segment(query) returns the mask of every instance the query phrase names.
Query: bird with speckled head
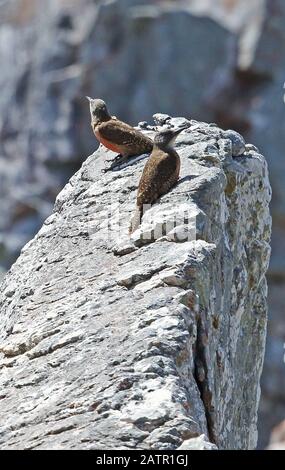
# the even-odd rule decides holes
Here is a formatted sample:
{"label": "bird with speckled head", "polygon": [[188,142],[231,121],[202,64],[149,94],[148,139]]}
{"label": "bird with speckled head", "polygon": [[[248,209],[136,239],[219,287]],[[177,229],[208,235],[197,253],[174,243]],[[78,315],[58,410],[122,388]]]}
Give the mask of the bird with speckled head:
{"label": "bird with speckled head", "polygon": [[108,149],[118,154],[114,162],[109,169],[113,169],[117,165],[124,162],[129,158],[151,152],[153,148],[153,141],[147,136],[133,127],[126,123],[109,114],[106,104],[103,100],[86,97],[89,101],[91,120],[91,126],[98,141]]}

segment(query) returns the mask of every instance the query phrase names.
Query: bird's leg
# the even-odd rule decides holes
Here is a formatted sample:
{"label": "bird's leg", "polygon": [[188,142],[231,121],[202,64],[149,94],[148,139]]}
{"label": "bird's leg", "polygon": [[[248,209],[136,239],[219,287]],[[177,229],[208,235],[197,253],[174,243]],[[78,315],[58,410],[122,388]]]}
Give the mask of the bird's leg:
{"label": "bird's leg", "polygon": [[108,171],[109,171],[120,166],[121,165],[128,162],[128,157],[120,155],[119,155],[114,159],[112,160],[112,164],[105,170]]}
{"label": "bird's leg", "polygon": [[107,162],[112,161],[112,164],[108,167],[101,171],[104,173],[105,173],[114,169],[115,168],[116,168],[123,164],[128,162],[129,158],[126,156],[119,154],[116,157],[111,160],[106,160]]}
{"label": "bird's leg", "polygon": [[[103,174],[104,173],[105,173],[112,170],[118,166],[119,162],[118,162],[114,159],[110,160],[105,160],[107,161],[109,161],[107,162],[112,161],[112,164],[110,166],[106,167],[105,168],[101,170]],[[120,157],[123,158],[125,157]]]}
{"label": "bird's leg", "polygon": [[109,162],[113,162],[114,159],[112,158],[113,159],[109,159],[105,158],[104,161],[105,168],[103,169],[101,169],[101,173],[105,173],[109,171],[111,168],[112,167],[108,167],[107,164]]}
{"label": "bird's leg", "polygon": [[120,154],[119,154],[114,157],[109,158],[107,159],[108,158],[105,159],[107,163],[108,162],[112,162],[119,161],[123,156]]}
{"label": "bird's leg", "polygon": [[124,158],[122,154],[120,154],[116,155],[116,157],[114,158],[114,162],[118,162],[119,161],[123,158]]}
{"label": "bird's leg", "polygon": [[118,155],[118,157],[114,159],[113,163],[111,164],[110,169],[120,166],[123,164],[127,163],[129,160],[130,159],[126,156]]}

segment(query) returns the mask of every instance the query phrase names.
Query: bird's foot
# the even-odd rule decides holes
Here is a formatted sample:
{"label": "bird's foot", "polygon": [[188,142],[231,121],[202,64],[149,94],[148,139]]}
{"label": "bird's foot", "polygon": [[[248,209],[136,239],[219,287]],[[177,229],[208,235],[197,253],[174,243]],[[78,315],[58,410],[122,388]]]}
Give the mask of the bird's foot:
{"label": "bird's foot", "polygon": [[101,170],[101,172],[105,174],[106,173],[113,170],[114,169],[118,167],[118,163],[117,163],[112,160],[113,163],[109,166],[104,168],[104,169]]}
{"label": "bird's foot", "polygon": [[120,166],[121,165],[127,162],[128,162],[129,158],[129,157],[121,155],[117,155],[119,156],[116,156],[111,166],[114,167]]}
{"label": "bird's foot", "polygon": [[110,158],[106,158],[105,161],[108,162],[114,162],[118,161],[122,158],[124,157],[120,154],[119,154],[114,157]]}
{"label": "bird's foot", "polygon": [[113,162],[118,162],[122,159],[124,158],[122,154],[120,154],[116,155],[116,156],[113,160],[115,161]]}
{"label": "bird's foot", "polygon": [[123,155],[119,155],[112,160],[112,163],[108,168],[104,169],[104,172],[110,171],[116,168],[117,168],[128,161],[128,157],[122,156]]}

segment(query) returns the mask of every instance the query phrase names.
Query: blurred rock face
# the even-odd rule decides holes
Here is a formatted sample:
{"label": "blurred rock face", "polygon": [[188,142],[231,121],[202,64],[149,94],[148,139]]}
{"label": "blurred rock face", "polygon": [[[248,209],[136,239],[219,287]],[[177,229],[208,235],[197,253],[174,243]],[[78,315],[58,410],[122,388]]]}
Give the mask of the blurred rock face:
{"label": "blurred rock face", "polygon": [[[228,45],[230,34],[210,19],[194,17],[184,9],[159,6],[158,4],[132,7],[126,10],[122,6],[121,2],[113,2],[106,5],[99,10],[95,25],[88,40],[82,47],[82,61],[91,66],[89,83],[92,95],[100,94],[111,104],[114,112],[134,123],[140,120],[148,120],[157,109],[164,113],[168,113],[175,107],[177,114],[194,116],[200,118],[209,117],[207,102],[207,95],[213,83],[227,66],[229,60]],[[213,42],[209,48],[207,38],[213,38]]]}
{"label": "blurred rock face", "polygon": [[192,12],[196,13],[196,14],[209,16],[225,26],[231,30],[238,31],[242,29],[247,25],[251,24],[252,28],[261,16],[262,17],[265,0],[192,0],[188,0]]}
{"label": "blurred rock face", "polygon": [[1,207],[0,224],[2,260],[3,266],[8,266],[23,245],[41,224],[43,219],[50,213],[54,197],[66,180],[78,165],[78,144],[75,140],[77,123],[74,119],[78,89],[80,85],[80,71],[73,64],[78,41],[74,34],[72,19],[68,13],[63,13],[60,8],[64,2],[42,2],[39,9],[39,2],[11,2],[10,10],[6,12],[8,22],[0,26],[0,38],[1,88],[6,91],[0,96],[0,189]]}
{"label": "blurred rock face", "polygon": [[270,440],[269,447],[268,445],[267,450],[285,450],[285,421],[284,421],[274,428],[271,435]]}
{"label": "blurred rock face", "polygon": [[89,112],[84,95],[100,96],[108,102],[111,112],[132,123],[149,119],[154,112],[174,113],[208,121],[217,121],[222,127],[238,129],[258,146],[268,158],[273,189],[273,252],[269,282],[271,299],[268,345],[263,380],[260,429],[261,445],[266,445],[270,427],[285,418],[283,344],[285,340],[283,295],[285,279],[284,237],[285,233],[285,167],[283,157],[285,147],[283,85],[285,74],[285,39],[284,35],[285,9],[283,0],[196,0],[169,2],[138,0],[93,1],[88,0],[16,0],[7,2],[0,0],[0,62],[1,66],[0,131],[0,271],[9,267],[26,241],[30,239],[50,212],[55,196],[70,176],[81,164],[83,157],[88,155],[98,146],[89,126]]}

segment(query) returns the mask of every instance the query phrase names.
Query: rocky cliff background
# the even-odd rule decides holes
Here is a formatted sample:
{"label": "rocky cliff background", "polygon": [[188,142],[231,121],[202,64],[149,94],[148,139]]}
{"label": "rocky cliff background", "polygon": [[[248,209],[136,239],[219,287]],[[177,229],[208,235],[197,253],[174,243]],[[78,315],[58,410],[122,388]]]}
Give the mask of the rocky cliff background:
{"label": "rocky cliff background", "polygon": [[106,0],[0,0],[0,163],[0,268],[3,272],[8,269],[25,243],[37,232],[43,221],[51,212],[56,195],[73,173],[81,166],[83,158],[93,152],[97,145],[89,126],[88,108],[84,96],[100,96],[108,102],[111,112],[132,123],[150,119],[153,113],[159,111],[211,122],[216,121],[222,128],[234,128],[259,147],[268,160],[273,190],[273,250],[269,278],[269,331],[263,379],[260,412],[260,447],[267,445],[271,428],[285,418],[285,380],[283,356],[285,335],[283,294],[285,279],[284,238],[285,226],[285,169],[283,151],[285,141],[283,86],[285,74],[285,6],[283,0],[190,0],[186,1]]}

